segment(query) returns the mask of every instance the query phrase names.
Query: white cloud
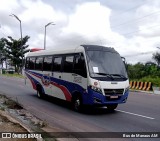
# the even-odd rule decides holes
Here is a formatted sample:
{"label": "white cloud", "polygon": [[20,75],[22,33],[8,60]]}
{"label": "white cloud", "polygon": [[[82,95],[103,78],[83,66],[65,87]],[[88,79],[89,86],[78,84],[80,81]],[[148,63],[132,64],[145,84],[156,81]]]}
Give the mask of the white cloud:
{"label": "white cloud", "polygon": [[[69,36],[70,35],[75,34],[79,35],[83,40],[84,38],[89,41],[87,42],[89,43],[94,42],[92,43],[99,44],[112,45],[113,43],[111,42],[115,42],[119,41],[124,40],[123,36],[121,36],[117,33],[113,32],[110,27],[110,16],[111,10],[108,8],[100,4],[100,2],[87,2],[76,6],[75,13],[74,13],[69,16],[68,25],[65,27],[64,27],[62,31],[63,35]],[[75,37],[74,40],[76,40]],[[79,44],[81,44],[80,41]]]}
{"label": "white cloud", "polygon": [[12,12],[14,10],[19,8],[19,5],[17,0],[1,0],[0,5],[0,11],[3,12]]}
{"label": "white cloud", "polygon": [[5,36],[11,35],[9,36],[13,35],[13,32],[9,26],[5,26],[5,24],[1,30],[2,34],[3,33],[5,32]]}
{"label": "white cloud", "polygon": [[76,12],[69,16],[69,22],[67,27],[65,27],[63,31],[68,33],[72,32],[73,33],[77,33],[86,36],[97,36],[97,34],[100,34],[102,37],[107,31],[111,32],[110,29],[110,24],[108,19],[110,14],[110,9],[107,8],[103,6],[101,6],[99,2],[93,2],[89,3],[85,3],[76,7]]}
{"label": "white cloud", "polygon": [[65,15],[61,12],[59,11],[55,11],[53,7],[50,5],[45,3],[40,0],[28,0],[26,1],[22,0],[21,3],[21,4],[25,9],[20,15],[20,16],[23,20],[23,21],[27,23],[32,23],[30,22],[41,20],[41,24],[44,23],[48,24],[46,23],[53,21],[53,22],[57,21],[55,22],[63,21],[65,19]]}

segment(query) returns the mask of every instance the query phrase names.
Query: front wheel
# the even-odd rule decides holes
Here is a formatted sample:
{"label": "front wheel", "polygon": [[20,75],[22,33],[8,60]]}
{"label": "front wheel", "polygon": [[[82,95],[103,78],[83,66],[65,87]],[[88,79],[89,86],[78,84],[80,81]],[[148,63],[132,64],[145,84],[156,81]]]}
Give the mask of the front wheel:
{"label": "front wheel", "polygon": [[39,98],[43,98],[44,96],[42,90],[41,86],[40,88],[39,86],[37,89],[37,97]]}
{"label": "front wheel", "polygon": [[72,102],[73,108],[75,111],[80,112],[82,109],[82,101],[80,97],[81,96],[76,96],[73,100]]}
{"label": "front wheel", "polygon": [[118,104],[110,104],[112,105],[107,105],[107,109],[111,111],[115,110],[117,108]]}

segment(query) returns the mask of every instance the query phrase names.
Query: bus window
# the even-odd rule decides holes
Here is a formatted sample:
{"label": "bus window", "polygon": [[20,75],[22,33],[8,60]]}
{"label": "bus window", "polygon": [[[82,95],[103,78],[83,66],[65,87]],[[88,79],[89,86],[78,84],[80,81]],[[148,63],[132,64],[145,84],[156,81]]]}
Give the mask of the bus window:
{"label": "bus window", "polygon": [[52,69],[52,56],[46,56],[44,57],[43,66],[43,71],[51,71]]}
{"label": "bus window", "polygon": [[25,69],[28,69],[29,67],[29,59],[31,58],[26,58],[25,67]]}
{"label": "bus window", "polygon": [[66,56],[64,60],[64,66],[63,71],[66,72],[70,72],[71,73],[73,69],[73,64],[74,56]]}
{"label": "bus window", "polygon": [[42,70],[42,67],[43,57],[37,57],[35,63],[35,70]]}
{"label": "bus window", "polygon": [[62,57],[54,57],[53,67],[53,71],[58,72],[60,72],[61,71],[61,67]]}
{"label": "bus window", "polygon": [[29,62],[29,67],[28,68],[32,70],[36,69],[35,68],[35,57],[30,57]]}
{"label": "bus window", "polygon": [[86,78],[87,76],[86,67],[85,60],[83,54],[79,54],[75,55],[74,69],[74,73],[78,74]]}

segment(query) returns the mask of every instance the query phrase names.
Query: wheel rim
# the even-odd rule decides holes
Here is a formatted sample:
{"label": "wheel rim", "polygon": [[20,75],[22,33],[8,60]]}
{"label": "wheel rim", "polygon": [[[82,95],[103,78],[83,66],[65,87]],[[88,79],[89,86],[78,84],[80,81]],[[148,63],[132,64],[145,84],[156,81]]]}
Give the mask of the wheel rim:
{"label": "wheel rim", "polygon": [[40,94],[38,90],[37,92],[37,96],[40,97]]}
{"label": "wheel rim", "polygon": [[81,103],[80,104],[80,99],[76,99],[75,102],[75,109],[78,111],[80,107]]}

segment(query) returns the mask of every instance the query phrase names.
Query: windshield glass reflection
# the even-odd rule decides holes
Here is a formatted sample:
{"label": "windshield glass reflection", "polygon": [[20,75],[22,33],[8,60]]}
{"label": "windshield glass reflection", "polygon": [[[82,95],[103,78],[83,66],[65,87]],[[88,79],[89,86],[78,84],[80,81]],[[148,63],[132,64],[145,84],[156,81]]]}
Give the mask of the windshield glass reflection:
{"label": "windshield glass reflection", "polygon": [[127,75],[125,66],[119,54],[115,52],[103,51],[87,51],[87,60],[88,60],[90,76],[93,77],[106,77],[112,79],[118,78],[123,79],[127,79]]}

